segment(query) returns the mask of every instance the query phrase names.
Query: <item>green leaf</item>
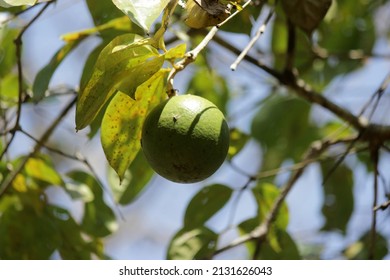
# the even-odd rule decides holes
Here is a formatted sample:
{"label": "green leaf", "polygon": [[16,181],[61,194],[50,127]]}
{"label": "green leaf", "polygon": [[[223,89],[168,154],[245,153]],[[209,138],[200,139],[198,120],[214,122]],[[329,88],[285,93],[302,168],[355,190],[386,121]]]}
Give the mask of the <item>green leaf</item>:
{"label": "green leaf", "polygon": [[[328,17],[325,20],[318,30],[319,34],[319,45],[331,53],[348,54],[349,51],[354,50],[361,50],[365,53],[370,53],[376,41],[376,33],[374,20],[375,16],[374,16],[377,6],[374,1],[357,0],[355,1],[334,1],[334,8],[332,5],[332,14]],[[343,63],[337,63],[338,66],[333,68],[339,69],[341,64],[350,63],[360,65],[365,62],[365,57],[362,61],[352,60],[350,59],[339,61]],[[348,72],[352,69],[350,66]]]}
{"label": "green leaf", "polygon": [[293,24],[297,26],[309,34],[311,34],[318,26],[324,18],[332,3],[332,0],[281,0],[282,6],[287,16]]}
{"label": "green leaf", "polygon": [[185,229],[180,230],[172,239],[168,249],[167,255],[167,259],[172,260],[182,260],[205,259],[211,259],[216,249],[216,245],[218,240],[218,236],[216,233],[205,227],[200,227],[188,231]]}
{"label": "green leaf", "polygon": [[76,129],[82,129],[92,122],[101,109],[117,90],[123,91],[130,96],[133,96],[137,87],[148,79],[161,68],[164,61],[164,57],[159,55],[156,49],[146,44],[146,41],[136,34],[126,34],[115,38],[103,49],[98,58],[89,81],[80,93],[76,108]]}
{"label": "green leaf", "polygon": [[330,138],[345,138],[354,135],[354,132],[352,128],[340,122],[334,121],[333,121],[326,123],[321,129],[321,134],[325,137],[329,139]]}
{"label": "green leaf", "polygon": [[253,120],[251,129],[254,139],[260,142],[263,149],[264,154],[262,170],[266,170],[278,168],[285,159],[293,159],[296,163],[300,160],[303,154],[314,140],[318,140],[318,128],[311,123],[310,118],[310,113],[311,105],[303,100],[296,98],[280,97],[278,96],[271,99],[261,107],[259,111],[256,115]]}
{"label": "green leaf", "polygon": [[0,78],[0,103],[2,108],[8,108],[17,105],[19,92],[18,89],[18,77],[12,73],[11,73],[2,78]]}
{"label": "green leaf", "polygon": [[89,202],[93,201],[94,197],[94,195],[91,189],[88,185],[80,183],[81,184],[66,183],[65,185],[65,189],[67,193],[71,196],[72,199],[79,199],[83,201],[84,202]]}
{"label": "green leaf", "polygon": [[361,164],[362,163],[365,167],[367,172],[372,172],[374,171],[374,167],[371,155],[372,154],[368,151],[362,151],[357,154],[357,158]]}
{"label": "green leaf", "polygon": [[59,50],[56,53],[51,59],[49,63],[45,67],[40,70],[36,76],[34,81],[32,91],[33,89],[33,101],[38,102],[44,98],[49,85],[51,79],[54,73],[58,67],[69,54],[73,50],[81,43],[84,38],[85,37],[81,37],[74,41],[72,41],[66,44]]}
{"label": "green leaf", "polygon": [[228,159],[230,160],[241,151],[247,142],[250,138],[250,136],[244,133],[235,127],[234,129],[231,129],[230,134],[230,138],[228,154]]}
{"label": "green leaf", "polygon": [[234,190],[226,186],[218,184],[205,187],[198,192],[192,199],[189,203],[186,210],[184,220],[184,228],[187,230],[203,226],[205,222],[209,219],[224,207],[229,200]]}
{"label": "green leaf", "polygon": [[[275,237],[279,245],[277,248],[274,248],[270,243],[266,241],[262,244],[259,255],[258,254],[257,259],[270,260],[296,260],[301,259],[300,253],[296,244],[289,234],[284,230],[279,229],[275,233]],[[241,223],[238,227],[240,235],[248,234],[254,230],[258,225],[258,218],[251,218]],[[251,241],[246,243],[248,250],[249,257],[252,258],[255,252],[256,246],[256,241]]]}
{"label": "green leaf", "polygon": [[163,100],[166,96],[164,89],[167,70],[161,70],[140,86],[135,93],[136,101],[124,93],[118,92],[109,104],[102,122],[101,133],[101,140],[104,152],[109,163],[119,176],[121,180],[123,180],[126,170],[137,154],[141,146],[140,142],[143,122],[148,112]]}
{"label": "green leaf", "polygon": [[86,0],[87,5],[92,18],[94,22],[95,26],[99,26],[108,22],[112,20],[113,19],[123,16],[123,13],[117,9],[117,8],[113,3],[112,1],[99,1],[99,4],[96,4],[96,0]]}
{"label": "green leaf", "polygon": [[111,36],[107,36],[112,39],[113,38],[131,30],[131,23],[126,16],[121,17],[113,19],[110,21],[101,25],[79,31],[68,33],[61,36],[61,39],[69,43],[73,41],[79,40],[88,36],[95,35],[102,32],[107,31],[111,33]]}
{"label": "green leaf", "polygon": [[18,209],[10,207],[0,215],[0,259],[28,259],[32,260],[37,259],[47,259],[52,255],[54,251],[61,243],[60,235],[58,230],[49,218],[45,215],[41,215],[36,212],[34,208],[24,206],[22,209]]}
{"label": "green leaf", "polygon": [[[370,232],[366,232],[361,236],[359,240],[353,243],[346,247],[343,251],[344,256],[351,260],[367,260],[369,257],[371,248],[370,243],[371,242],[370,237]],[[389,239],[378,233],[376,233],[375,247],[373,253],[373,259],[380,260],[384,258],[389,252],[388,240]]]}
{"label": "green leaf", "polygon": [[50,160],[43,157],[36,157],[34,158],[29,158],[25,166],[25,171],[27,175],[41,182],[44,182],[50,185],[57,186],[65,185],[59,173],[54,169],[53,165]]}
{"label": "green leaf", "polygon": [[141,27],[146,31],[149,31],[152,24],[157,19],[169,2],[171,0],[150,0],[146,1],[142,0],[112,0],[113,3],[122,11],[131,18],[132,22],[133,21]]}
{"label": "green leaf", "polygon": [[[256,200],[258,207],[258,221],[261,222],[266,218],[270,210],[271,210],[276,199],[280,195],[280,191],[277,187],[272,184],[266,183],[261,183],[252,188],[252,192]],[[288,224],[289,217],[287,205],[284,201],[279,211],[276,219],[274,223],[275,226],[281,229],[286,229]]]}
{"label": "green leaf", "polygon": [[16,51],[14,41],[15,39],[18,35],[19,31],[16,29],[11,29],[7,27],[1,27],[0,30],[0,77],[3,77],[9,75],[13,67],[15,66],[16,62],[16,54],[15,56]]}
{"label": "green leaf", "polygon": [[87,242],[83,237],[85,234],[67,210],[56,206],[47,206],[47,209],[52,219],[53,223],[60,233],[57,235],[61,237],[61,242],[58,246],[57,249],[62,259],[67,260],[83,260],[92,259],[92,254],[98,251],[96,247]]}
{"label": "green leaf", "polygon": [[33,5],[38,1],[36,0],[0,0],[0,6],[4,7],[17,6],[29,5]]}
{"label": "green leaf", "polygon": [[168,60],[173,60],[181,58],[183,58],[185,54],[186,50],[186,44],[184,43],[182,43],[168,50],[165,54],[165,59]]}
{"label": "green leaf", "polygon": [[106,204],[103,197],[103,192],[102,187],[96,179],[92,176],[84,172],[80,171],[74,171],[67,174],[67,176],[76,182],[89,186],[94,196],[94,200],[85,203],[84,210],[84,214],[81,225],[82,229],[89,234],[93,236],[99,237],[103,237],[108,235],[114,232],[118,228],[115,215],[112,209],[108,206]]}
{"label": "green leaf", "polygon": [[321,228],[326,231],[333,230],[338,230],[345,234],[347,226],[352,214],[354,206],[353,189],[353,173],[351,169],[344,164],[339,165],[334,171],[332,171],[336,163],[335,161],[325,161],[321,163],[321,167],[323,178],[326,178],[324,186],[324,204],[322,208],[322,212],[326,220],[325,225]]}
{"label": "green leaf", "polygon": [[134,201],[140,194],[144,189],[152,177],[154,173],[153,169],[149,165],[142,151],[139,151],[137,155],[128,168],[125,173],[122,182],[119,181],[118,176],[113,169],[109,168],[109,176],[108,174],[109,181],[115,200],[116,201],[121,204],[124,205],[128,204]]}

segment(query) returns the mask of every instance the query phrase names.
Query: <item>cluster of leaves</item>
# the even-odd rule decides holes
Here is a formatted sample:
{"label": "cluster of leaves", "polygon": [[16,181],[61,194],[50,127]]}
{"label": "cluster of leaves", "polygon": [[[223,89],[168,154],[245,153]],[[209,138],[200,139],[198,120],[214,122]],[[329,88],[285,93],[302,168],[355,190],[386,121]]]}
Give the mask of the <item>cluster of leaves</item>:
{"label": "cluster of leaves", "polygon": [[[7,120],[8,112],[16,108],[23,99],[18,89],[22,86],[32,90],[25,102],[43,102],[46,98],[52,76],[68,55],[90,36],[99,36],[101,42],[89,55],[84,66],[76,108],[76,130],[90,127],[88,137],[92,139],[100,132],[101,143],[110,167],[109,180],[115,202],[121,205],[128,205],[144,190],[154,173],[147,163],[141,151],[140,142],[142,124],[149,111],[167,97],[168,76],[177,61],[186,57],[187,45],[194,46],[205,33],[203,29],[199,31],[190,30],[183,23],[184,11],[173,3],[178,1],[158,0],[99,1],[85,0],[95,27],[62,36],[64,44],[37,75],[32,85],[20,81],[18,73],[14,71],[17,59],[14,41],[20,31],[4,25],[0,30],[0,70],[1,118]],[[65,259],[105,258],[102,238],[112,234],[117,228],[114,212],[104,199],[102,185],[94,175],[78,170],[63,175],[57,172],[52,160],[41,152],[10,160],[2,159],[8,142],[3,138],[0,142],[1,161],[0,177],[3,182],[16,170],[20,169],[6,189],[0,188],[0,258],[48,259],[56,252]],[[302,78],[320,92],[335,78],[362,67],[365,59],[371,54],[375,42],[374,11],[386,1],[345,1],[318,0],[286,1],[254,1],[220,28],[228,34],[253,34],[252,19],[275,9],[274,18],[267,31],[273,33],[269,49],[275,71],[282,72],[292,66]],[[354,135],[352,131],[338,133],[343,126],[336,121],[323,125],[314,124],[310,119],[311,104],[295,97],[278,87],[270,93],[269,101],[262,105],[252,121],[250,134],[246,134],[232,127],[228,161],[233,162],[250,138],[256,140],[264,151],[259,173],[279,168],[287,161],[299,163],[312,142],[332,134],[341,138]],[[168,259],[208,259],[220,252],[218,241],[224,232],[214,232],[208,224],[209,220],[243,191],[249,191],[258,207],[252,218],[235,225],[238,235],[248,235],[267,219],[282,191],[275,185],[274,176],[263,178],[256,174],[248,179],[252,183],[237,191],[237,187],[215,184],[203,187],[192,199],[186,209],[182,227],[172,239],[167,254]],[[343,162],[333,171],[336,161],[329,152],[326,161],[320,161],[321,172],[325,180],[323,190],[325,201],[322,210],[325,221],[322,231],[345,233],[354,209],[353,170]],[[298,259],[302,257],[296,242],[287,231],[289,216],[287,205],[283,202],[260,250],[260,240],[247,241],[248,256],[258,259]],[[228,81],[210,66],[210,58],[207,52],[197,58],[187,92],[203,96],[216,104],[224,113],[229,114],[228,105],[232,97]],[[77,220],[65,209],[49,202],[46,191],[52,187],[61,188],[74,200],[83,201],[84,209],[81,219]],[[369,244],[366,233],[359,240],[344,251],[347,258],[366,258]],[[0,0],[0,6],[14,6],[0,11],[16,15],[38,1]],[[178,44],[166,47],[164,41],[168,25],[175,25],[180,32],[171,35]],[[378,236],[376,258],[383,258],[387,253],[385,238]],[[229,50],[234,50],[233,44],[220,38],[214,41]],[[289,33],[292,27],[295,31],[295,49],[292,51]],[[180,43],[182,30],[192,35],[186,43]],[[365,55],[351,57],[351,50]],[[234,1],[239,10],[244,1]],[[162,13],[161,25],[154,23]]]}

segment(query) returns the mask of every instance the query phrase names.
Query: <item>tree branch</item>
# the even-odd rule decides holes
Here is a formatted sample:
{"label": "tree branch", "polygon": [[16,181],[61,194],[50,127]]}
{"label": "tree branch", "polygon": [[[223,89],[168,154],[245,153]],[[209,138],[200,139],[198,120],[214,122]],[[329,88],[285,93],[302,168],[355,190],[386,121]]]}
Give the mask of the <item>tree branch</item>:
{"label": "tree branch", "polygon": [[20,121],[22,110],[22,105],[24,97],[23,78],[22,55],[22,37],[27,30],[43,13],[54,1],[51,1],[46,3],[38,13],[23,27],[18,35],[14,41],[16,48],[17,69],[18,73],[18,100],[16,118],[15,124],[13,128],[8,131],[11,135],[10,139],[7,143],[4,149],[0,155],[0,161],[7,152],[13,141],[17,132],[20,128]]}
{"label": "tree branch", "polygon": [[259,27],[256,33],[252,38],[248,44],[236,59],[234,63],[230,66],[230,69],[234,71],[236,70],[239,64],[244,58],[252,48],[256,42],[260,37],[265,32],[269,22],[271,19],[274,13],[274,9],[270,9],[269,13],[263,24]]}
{"label": "tree branch", "polygon": [[7,175],[3,181],[0,186],[0,198],[12,184],[17,175],[22,171],[29,158],[33,157],[41,148],[47,141],[62,120],[74,105],[76,103],[77,97],[74,97],[71,102],[67,105],[53,122],[48,128],[39,140],[35,145],[31,152],[26,156],[23,159],[14,170],[13,170]]}
{"label": "tree branch", "polygon": [[[225,20],[219,24],[211,28],[203,40],[192,50],[186,53],[183,59],[175,64],[169,74],[167,80],[168,80],[167,89],[167,93],[169,97],[175,96],[176,92],[173,85],[173,81],[176,74],[186,68],[190,64],[195,61],[200,52],[205,48],[214,37],[218,31],[220,27],[230,20],[241,11],[238,10],[230,16]],[[243,9],[250,4],[251,0],[249,0],[242,6],[242,10]]]}
{"label": "tree branch", "polygon": [[[283,85],[293,90],[296,95],[313,104],[316,104],[326,109],[349,124],[362,134],[362,140],[367,140],[371,138],[381,139],[381,141],[390,140],[390,126],[369,123],[365,117],[356,116],[349,111],[333,102],[321,94],[315,91],[302,79],[298,79],[294,73],[288,72],[281,73],[266,65],[252,56],[248,55],[243,58],[247,62],[258,67],[276,79]],[[227,49],[236,55],[240,55],[241,51],[216,34],[214,42]]]}
{"label": "tree branch", "polygon": [[325,140],[321,142],[319,141],[313,143],[310,148],[305,155],[302,162],[306,163],[299,169],[294,172],[288,181],[281,190],[279,195],[274,202],[272,207],[265,219],[262,223],[251,232],[245,235],[239,237],[227,245],[218,249],[214,253],[215,256],[225,251],[243,244],[249,241],[257,240],[257,246],[259,247],[265,241],[270,229],[272,223],[276,218],[281,207],[287,196],[296,182],[301,176],[306,167],[316,158],[327,149],[331,146],[340,143],[340,140],[332,141],[334,140]]}

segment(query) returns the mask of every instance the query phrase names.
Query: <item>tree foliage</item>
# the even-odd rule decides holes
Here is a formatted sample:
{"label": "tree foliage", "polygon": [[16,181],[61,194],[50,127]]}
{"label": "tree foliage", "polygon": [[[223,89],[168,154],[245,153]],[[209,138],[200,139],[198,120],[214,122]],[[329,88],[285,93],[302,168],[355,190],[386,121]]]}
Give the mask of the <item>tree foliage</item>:
{"label": "tree foliage", "polygon": [[[167,98],[176,94],[176,85],[180,77],[187,76],[186,92],[202,96],[215,103],[231,122],[231,142],[226,163],[237,176],[246,177],[246,182],[239,186],[207,181],[191,199],[183,215],[182,226],[169,242],[166,255],[167,259],[210,259],[244,244],[250,259],[284,259],[321,258],[321,253],[292,234],[288,229],[290,212],[285,199],[309,166],[317,166],[324,198],[321,206],[323,225],[319,234],[336,233],[345,236],[353,216],[358,195],[356,191],[358,173],[362,166],[372,179],[370,187],[374,196],[363,198],[371,207],[367,210],[366,231],[339,251],[337,255],[349,259],[382,259],[389,253],[389,232],[381,229],[388,221],[390,192],[386,170],[389,150],[390,126],[373,118],[388,92],[390,73],[380,73],[383,81],[371,92],[357,91],[362,101],[358,108],[345,108],[336,94],[328,94],[334,84],[358,71],[363,71],[371,61],[379,60],[389,64],[389,55],[377,53],[375,43],[382,39],[389,44],[390,30],[388,26],[379,30],[380,11],[389,11],[389,0],[337,0],[224,1],[128,0],[84,0],[94,26],[62,35],[62,45],[35,76],[33,82],[26,79],[24,73],[23,48],[30,47],[22,44],[25,34],[56,1],[0,0],[0,44],[0,259],[49,259],[56,254],[63,259],[110,258],[104,250],[104,240],[118,229],[117,207],[132,204],[146,189],[154,175],[143,155],[140,141],[143,122],[150,110]],[[68,114],[74,114],[75,130],[87,130],[89,140],[99,138],[108,164],[108,179],[103,181],[83,153],[71,154],[65,148],[51,146],[49,139]],[[69,55],[89,39],[98,37],[100,43],[87,55],[78,87],[67,87],[61,94],[51,83],[52,78]],[[27,107],[48,103],[57,98],[65,102],[42,135],[36,136],[24,124],[21,117]],[[210,221],[228,207],[231,213],[236,213],[243,194],[251,195],[257,208],[248,219],[237,222],[231,218],[225,230],[217,231]],[[260,165],[255,173],[246,172],[245,166],[237,166],[239,154],[254,140],[261,150]],[[50,198],[52,188],[61,190],[70,199],[81,204],[80,216]],[[265,93],[250,101],[250,107],[236,114],[239,102],[247,98],[246,92],[256,91],[256,78],[263,75]],[[33,144],[29,152],[14,157],[10,152],[20,137],[30,138]],[[63,172],[57,162],[59,156],[78,163],[72,171]],[[332,114],[331,118],[321,120],[312,117],[318,108]],[[248,112],[253,112],[244,129],[235,123]],[[240,88],[244,93],[238,96],[234,89],[245,74],[245,85]],[[233,229],[237,237],[226,243],[225,234]],[[28,19],[21,25],[17,20],[25,15]],[[279,175],[287,174],[288,179],[280,180]],[[229,67],[238,71],[227,74]],[[226,55],[237,60],[228,62]]]}

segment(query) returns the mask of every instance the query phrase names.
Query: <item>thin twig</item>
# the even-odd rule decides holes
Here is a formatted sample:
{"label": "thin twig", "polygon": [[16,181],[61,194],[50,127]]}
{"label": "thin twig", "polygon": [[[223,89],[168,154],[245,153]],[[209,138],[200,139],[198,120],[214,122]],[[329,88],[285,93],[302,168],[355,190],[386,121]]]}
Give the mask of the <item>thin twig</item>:
{"label": "thin twig", "polygon": [[257,31],[248,44],[236,59],[230,67],[231,70],[234,71],[236,70],[238,66],[244,58],[245,57],[247,56],[248,52],[249,52],[260,37],[265,32],[269,22],[271,19],[274,13],[274,8],[270,9],[269,13],[264,22],[258,29]]}
{"label": "thin twig", "polygon": [[26,156],[23,159],[14,170],[13,170],[4,179],[0,186],[0,198],[12,184],[17,175],[22,171],[29,158],[33,157],[42,147],[47,141],[59,124],[71,109],[76,102],[77,98],[76,96],[61,112],[58,116],[48,128],[43,135],[35,145],[30,153]]}
{"label": "thin twig", "polygon": [[378,205],[374,207],[374,211],[382,210],[383,211],[390,207],[390,200],[389,200],[385,202],[380,205]]}
{"label": "thin twig", "polygon": [[376,205],[377,207],[378,195],[378,181],[379,173],[378,169],[379,155],[379,146],[375,145],[371,148],[371,159],[373,163],[374,167],[374,185],[373,183],[374,191],[373,203],[372,216],[371,228],[370,232],[369,251],[368,259],[372,260],[375,259],[376,240],[377,234],[376,230],[377,218],[377,211],[375,211]]}
{"label": "thin twig", "polygon": [[370,105],[375,99],[375,103],[368,119],[372,119],[371,118],[377,107],[379,102],[385,91],[388,86],[389,86],[390,82],[390,71],[387,76],[383,81],[379,87],[374,93],[366,104],[364,105],[359,114],[359,116],[362,116],[366,111]]}
{"label": "thin twig", "polygon": [[[186,53],[183,59],[176,63],[173,67],[168,76],[167,81],[168,79],[167,88],[167,93],[169,97],[176,95],[176,91],[173,86],[174,78],[176,74],[183,70],[190,64],[195,61],[200,52],[205,48],[214,37],[218,31],[220,27],[233,18],[239,11],[237,11],[225,20],[216,26],[212,27],[202,41],[192,50]],[[252,0],[248,0],[243,6],[244,9]]]}
{"label": "thin twig", "polygon": [[0,155],[0,161],[2,158],[6,154],[12,143],[15,138],[17,132],[20,128],[20,122],[22,110],[23,97],[24,93],[23,82],[23,78],[22,55],[22,37],[27,30],[43,13],[53,2],[52,0],[51,2],[47,2],[37,14],[23,27],[14,41],[16,48],[17,72],[18,70],[18,97],[17,112],[15,124],[13,128],[10,131],[11,136],[5,147]]}

